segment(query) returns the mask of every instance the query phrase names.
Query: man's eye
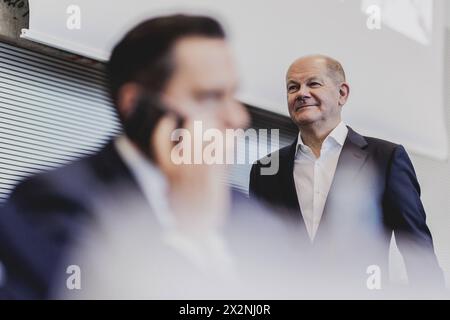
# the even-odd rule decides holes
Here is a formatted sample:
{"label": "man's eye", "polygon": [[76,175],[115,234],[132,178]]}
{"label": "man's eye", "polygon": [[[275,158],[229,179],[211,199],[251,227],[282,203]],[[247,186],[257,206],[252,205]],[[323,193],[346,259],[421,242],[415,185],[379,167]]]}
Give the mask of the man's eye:
{"label": "man's eye", "polygon": [[321,86],[321,84],[317,82],[312,82],[308,85],[310,85],[310,87],[317,87]]}
{"label": "man's eye", "polygon": [[297,88],[297,86],[290,86],[287,88],[288,92],[295,92],[295,91]]}

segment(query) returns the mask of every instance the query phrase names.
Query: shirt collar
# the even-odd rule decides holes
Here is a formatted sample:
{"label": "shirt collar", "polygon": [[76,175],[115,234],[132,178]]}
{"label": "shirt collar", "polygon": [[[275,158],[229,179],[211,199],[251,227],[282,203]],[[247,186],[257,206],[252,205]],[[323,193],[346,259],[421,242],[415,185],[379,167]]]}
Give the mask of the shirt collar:
{"label": "shirt collar", "polygon": [[[344,144],[348,133],[348,129],[346,125],[345,125],[343,121],[341,121],[330,133],[324,140],[322,148],[327,147],[331,141],[332,141],[336,142],[341,148]],[[305,149],[309,149],[309,147],[305,145],[303,141],[301,136],[301,132],[299,132],[297,142],[297,144],[296,149],[298,153],[300,150],[304,151]]]}
{"label": "shirt collar", "polygon": [[172,223],[169,211],[168,203],[166,202],[168,190],[168,183],[167,179],[160,169],[143,155],[125,135],[120,135],[114,142],[116,148],[121,158],[130,170],[135,179],[149,202],[151,207],[153,208],[158,219],[163,225],[167,226]]}

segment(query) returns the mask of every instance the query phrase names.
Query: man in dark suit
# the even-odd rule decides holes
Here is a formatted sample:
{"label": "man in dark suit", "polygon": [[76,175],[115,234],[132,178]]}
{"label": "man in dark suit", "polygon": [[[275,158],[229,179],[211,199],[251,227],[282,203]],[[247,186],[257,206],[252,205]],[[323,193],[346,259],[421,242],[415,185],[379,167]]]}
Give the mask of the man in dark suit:
{"label": "man in dark suit", "polygon": [[[366,270],[372,266],[376,266],[386,281],[388,273],[388,254],[392,231],[405,261],[410,284],[435,285],[442,281],[442,275],[434,254],[431,234],[426,224],[424,209],[420,199],[420,188],[411,162],[404,148],[400,145],[378,139],[362,136],[343,123],[341,119],[341,112],[349,94],[349,86],[346,81],[344,70],[339,62],[327,56],[316,55],[299,58],[288,69],[286,79],[287,98],[290,117],[299,129],[298,137],[294,142],[253,165],[250,176],[250,196],[260,199],[297,223],[305,243],[309,243],[317,265],[328,265],[333,270],[339,269],[361,285],[367,277]],[[273,175],[266,175],[261,171],[271,159],[279,159],[279,170]]]}

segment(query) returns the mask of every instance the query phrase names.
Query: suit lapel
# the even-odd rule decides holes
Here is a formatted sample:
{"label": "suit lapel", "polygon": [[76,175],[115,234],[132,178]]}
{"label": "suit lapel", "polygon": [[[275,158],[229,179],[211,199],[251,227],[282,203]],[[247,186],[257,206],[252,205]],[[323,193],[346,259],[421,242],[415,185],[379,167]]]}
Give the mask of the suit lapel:
{"label": "suit lapel", "polygon": [[280,181],[280,189],[283,194],[283,202],[287,210],[287,215],[294,225],[295,224],[301,238],[301,243],[308,244],[310,243],[306,226],[303,219],[295,185],[294,176],[294,164],[297,145],[297,138],[288,148],[284,149],[280,153],[280,169],[279,173]]}

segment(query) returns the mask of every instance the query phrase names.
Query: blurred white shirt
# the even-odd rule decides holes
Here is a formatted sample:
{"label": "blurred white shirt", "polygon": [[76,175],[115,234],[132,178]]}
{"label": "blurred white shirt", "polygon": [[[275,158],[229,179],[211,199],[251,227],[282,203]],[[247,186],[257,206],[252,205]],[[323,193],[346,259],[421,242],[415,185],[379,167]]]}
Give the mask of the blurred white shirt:
{"label": "blurred white shirt", "polygon": [[213,269],[217,273],[227,273],[232,272],[232,259],[220,234],[215,229],[201,237],[193,238],[177,231],[175,218],[171,211],[169,201],[169,187],[167,179],[161,171],[136,148],[126,136],[122,135],[115,140],[115,146],[121,158],[124,162],[131,172],[157,219],[163,230],[163,241],[188,259],[199,268],[205,270]]}
{"label": "blurred white shirt", "polygon": [[311,241],[313,241],[319,226],[327,198],[333,179],[336,169],[338,160],[343,146],[348,133],[348,129],[344,123],[340,122],[325,139],[322,145],[320,156],[318,159],[309,147],[303,143],[303,141],[299,132],[294,165],[294,178],[297,195],[303,219]]}

